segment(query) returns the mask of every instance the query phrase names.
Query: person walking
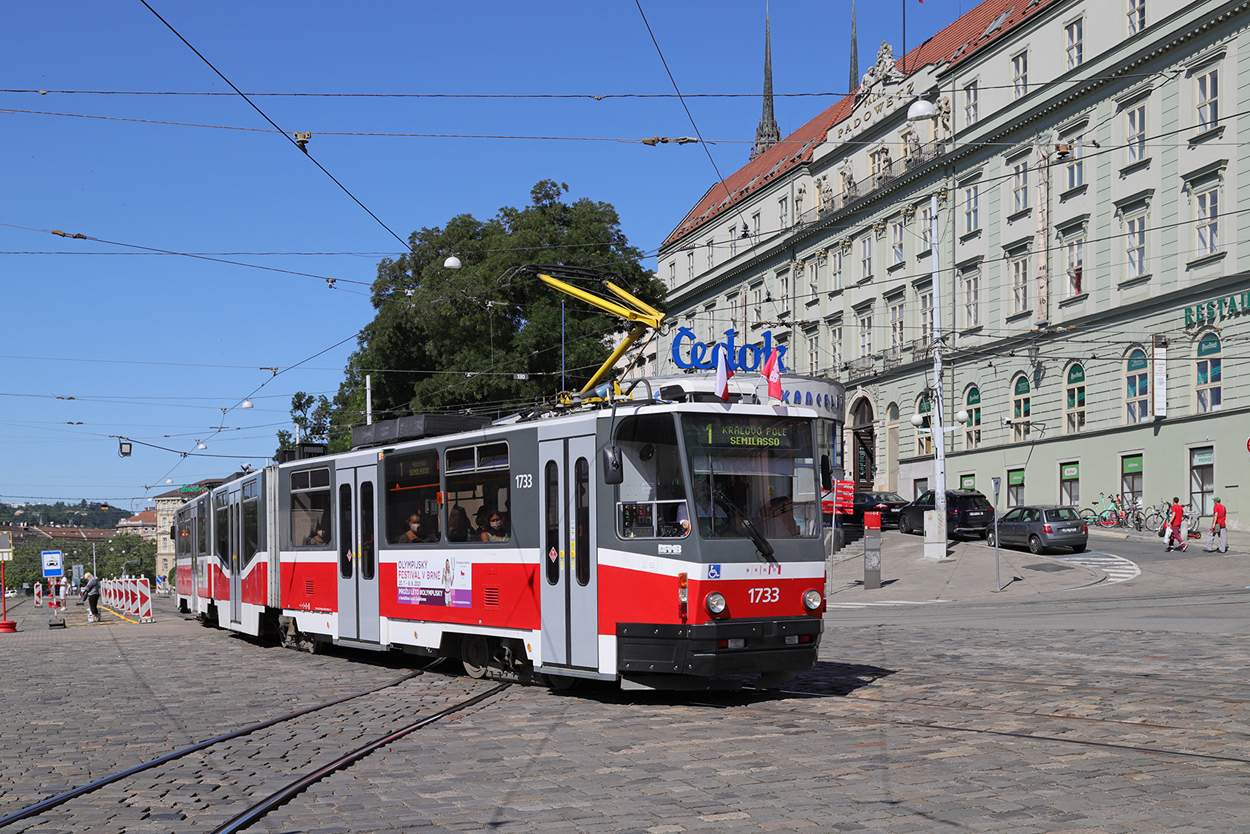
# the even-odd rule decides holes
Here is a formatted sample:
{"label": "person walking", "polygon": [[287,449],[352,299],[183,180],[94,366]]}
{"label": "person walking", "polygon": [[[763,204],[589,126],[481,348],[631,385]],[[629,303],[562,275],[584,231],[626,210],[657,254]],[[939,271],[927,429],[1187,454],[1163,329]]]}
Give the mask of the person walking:
{"label": "person walking", "polygon": [[1166,551],[1173,551],[1173,540],[1177,543],[1176,550],[1187,551],[1187,543],[1183,536],[1182,530],[1184,515],[1184,510],[1179,501],[1179,497],[1174,497],[1170,512],[1170,533],[1167,543]]}
{"label": "person walking", "polygon": [[1227,553],[1226,513],[1226,509],[1217,495],[1214,500],[1212,524],[1205,552],[1217,552],[1216,543],[1218,537],[1218,552]]}
{"label": "person walking", "polygon": [[89,607],[89,613],[88,622],[100,622],[100,617],[98,607],[98,603],[101,593],[99,580],[92,573],[88,572],[85,574],[86,584],[84,590],[85,597]]}

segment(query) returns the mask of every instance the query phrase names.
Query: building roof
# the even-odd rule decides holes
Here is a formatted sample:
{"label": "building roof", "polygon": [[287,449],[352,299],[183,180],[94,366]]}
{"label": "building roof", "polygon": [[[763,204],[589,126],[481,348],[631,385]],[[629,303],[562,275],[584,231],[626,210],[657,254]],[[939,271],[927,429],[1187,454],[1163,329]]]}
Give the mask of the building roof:
{"label": "building roof", "polygon": [[146,509],[134,515],[118,522],[118,527],[129,526],[155,526],[156,522],[156,511],[153,509]]}
{"label": "building roof", "polygon": [[[852,114],[857,90],[853,91],[741,168],[712,186],[667,237],[663,246],[668,246],[711,222],[721,220],[743,200],[796,166],[809,162],[816,147],[826,141],[829,131]],[[944,63],[952,66],[965,62],[991,45],[1020,23],[1062,0],[985,0],[894,63],[899,70],[911,73],[922,67]]]}

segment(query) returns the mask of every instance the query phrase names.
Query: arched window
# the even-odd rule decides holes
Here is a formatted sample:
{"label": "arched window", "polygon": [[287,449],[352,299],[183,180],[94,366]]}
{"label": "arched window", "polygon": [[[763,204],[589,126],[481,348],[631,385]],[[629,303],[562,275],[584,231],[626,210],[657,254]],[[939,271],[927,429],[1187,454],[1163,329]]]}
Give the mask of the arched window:
{"label": "arched window", "polygon": [[1200,339],[1197,346],[1196,411],[1201,414],[1219,410],[1222,404],[1222,378],[1221,345],[1219,337],[1214,333],[1209,332]]}
{"label": "arched window", "polygon": [[922,397],[918,400],[916,413],[922,417],[922,424],[917,429],[916,435],[917,443],[916,455],[925,455],[932,454],[932,406],[930,400],[926,397]]}
{"label": "arched window", "polygon": [[1131,424],[1143,422],[1148,418],[1149,408],[1149,394],[1148,365],[1145,352],[1140,349],[1135,349],[1128,355],[1126,373],[1126,394],[1127,422]]}
{"label": "arched window", "polygon": [[1073,364],[1068,371],[1066,381],[1066,431],[1070,434],[1078,433],[1084,430],[1086,420],[1085,405],[1086,390],[1085,385],[1085,374],[1082,364]]}
{"label": "arched window", "polygon": [[1019,375],[1013,385],[1012,427],[1013,441],[1022,442],[1029,439],[1031,414],[1031,391],[1028,379],[1025,375]]}
{"label": "arched window", "polygon": [[979,448],[981,441],[981,400],[979,390],[975,385],[968,390],[965,401],[968,418],[965,428],[965,449],[974,449]]}

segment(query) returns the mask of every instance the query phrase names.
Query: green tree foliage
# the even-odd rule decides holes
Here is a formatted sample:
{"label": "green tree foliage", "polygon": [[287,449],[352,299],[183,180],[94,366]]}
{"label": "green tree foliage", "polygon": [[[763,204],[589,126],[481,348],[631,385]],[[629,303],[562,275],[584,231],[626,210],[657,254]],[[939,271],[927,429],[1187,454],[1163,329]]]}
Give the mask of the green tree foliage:
{"label": "green tree foliage", "polygon": [[[291,409],[292,422],[299,428],[299,438],[304,441],[325,442],[329,437],[332,409],[330,401],[323,395],[317,398],[302,391],[293,395]],[[279,430],[276,435],[279,443],[278,451],[294,449],[296,440],[288,430]]]}
{"label": "green tree foliage", "polygon": [[[479,413],[508,413],[561,390],[562,348],[561,302],[565,303],[563,358],[566,390],[578,390],[611,352],[611,335],[628,330],[628,324],[541,284],[532,273],[512,271],[520,265],[538,263],[605,270],[613,281],[647,302],[661,308],[664,288],[639,262],[643,254],[628,243],[612,205],[584,198],[565,203],[566,184],[541,180],[531,191],[531,204],[523,208],[505,207],[485,222],[468,215],[455,216],[442,228],[425,228],[410,235],[410,254],[380,262],[371,297],[378,314],[362,332],[333,405],[328,432],[332,451],[347,447],[351,426],[364,422],[366,374],[371,374],[375,420],[421,412],[469,409]],[[444,269],[444,261],[454,254],[464,266],[458,270]],[[581,287],[603,294],[596,281],[581,281]]]}
{"label": "green tree foliage", "polygon": [[22,505],[0,504],[0,523],[39,526],[70,526],[92,528],[115,528],[119,520],[131,516],[131,512],[104,504],[87,502],[84,498],[78,505],[58,502],[51,504],[32,504]]}

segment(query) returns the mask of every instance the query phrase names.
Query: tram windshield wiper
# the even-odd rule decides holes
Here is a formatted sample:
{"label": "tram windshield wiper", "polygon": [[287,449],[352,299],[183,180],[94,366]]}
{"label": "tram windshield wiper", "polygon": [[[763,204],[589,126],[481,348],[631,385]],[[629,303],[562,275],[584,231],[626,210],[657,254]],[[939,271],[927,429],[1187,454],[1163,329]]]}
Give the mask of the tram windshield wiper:
{"label": "tram windshield wiper", "polygon": [[742,529],[755,546],[759,555],[771,562],[775,562],[774,549],[755,525],[720,489],[713,491],[712,496],[715,504],[738,519]]}

